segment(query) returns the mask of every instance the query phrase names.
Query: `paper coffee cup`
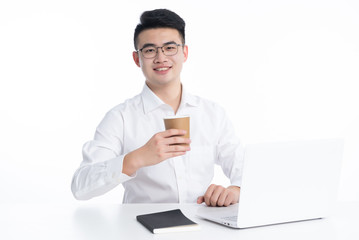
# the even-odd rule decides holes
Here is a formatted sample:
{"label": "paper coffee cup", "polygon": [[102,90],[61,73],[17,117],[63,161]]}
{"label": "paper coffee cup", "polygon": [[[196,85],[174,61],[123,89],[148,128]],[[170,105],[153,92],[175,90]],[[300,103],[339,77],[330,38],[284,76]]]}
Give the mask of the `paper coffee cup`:
{"label": "paper coffee cup", "polygon": [[[186,138],[190,138],[190,117],[188,116],[173,116],[169,117],[165,117],[164,119],[165,129],[167,130],[171,129],[175,129],[186,130],[186,134],[182,137]],[[185,145],[189,145],[187,144],[182,144]]]}

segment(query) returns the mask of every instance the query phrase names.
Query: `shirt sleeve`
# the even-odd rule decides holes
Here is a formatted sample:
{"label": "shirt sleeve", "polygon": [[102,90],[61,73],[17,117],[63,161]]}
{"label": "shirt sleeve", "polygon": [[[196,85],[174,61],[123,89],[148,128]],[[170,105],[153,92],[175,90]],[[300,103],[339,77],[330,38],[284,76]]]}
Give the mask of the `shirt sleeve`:
{"label": "shirt sleeve", "polygon": [[219,135],[217,147],[217,160],[216,164],[220,165],[225,175],[230,179],[231,185],[237,186],[241,186],[242,173],[244,152],[244,148],[236,134],[235,130],[232,124],[226,115],[225,111],[221,108],[221,114],[219,115],[224,117],[220,120]]}
{"label": "shirt sleeve", "polygon": [[123,160],[125,155],[123,152],[123,121],[120,114],[110,110],[98,126],[93,140],[84,144],[82,154],[83,152],[83,160],[80,166],[76,171],[73,177],[71,187],[72,192],[75,198],[79,200],[86,200],[103,194],[109,191],[121,183],[133,178],[135,176],[129,176],[123,173],[122,174]]}

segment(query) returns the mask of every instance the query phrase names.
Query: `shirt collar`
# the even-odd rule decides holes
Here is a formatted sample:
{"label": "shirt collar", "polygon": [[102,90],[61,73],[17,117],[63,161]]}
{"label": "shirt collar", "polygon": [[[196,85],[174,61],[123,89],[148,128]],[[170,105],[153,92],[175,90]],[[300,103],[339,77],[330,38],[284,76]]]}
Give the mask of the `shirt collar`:
{"label": "shirt collar", "polygon": [[141,94],[142,98],[143,105],[144,109],[144,113],[146,114],[151,111],[165,104],[159,97],[157,97],[147,85],[145,83]]}
{"label": "shirt collar", "polygon": [[[145,83],[141,94],[144,109],[144,113],[146,114],[159,107],[166,104],[154,93],[152,91]],[[198,106],[198,99],[194,96],[188,93],[182,84],[182,89],[181,106],[187,105],[192,106]]]}
{"label": "shirt collar", "polygon": [[187,105],[195,107],[199,105],[199,103],[198,98],[191,94],[187,92],[185,87],[184,87],[182,83],[182,92],[181,105],[187,104]]}

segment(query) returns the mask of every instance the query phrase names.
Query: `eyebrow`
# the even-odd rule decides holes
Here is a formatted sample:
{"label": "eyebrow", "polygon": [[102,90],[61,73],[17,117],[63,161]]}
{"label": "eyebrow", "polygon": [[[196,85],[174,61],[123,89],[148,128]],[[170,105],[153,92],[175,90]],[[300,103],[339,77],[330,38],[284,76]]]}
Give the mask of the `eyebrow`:
{"label": "eyebrow", "polygon": [[[148,47],[157,47],[155,44],[151,43],[147,43],[143,45],[142,48],[139,49],[142,49]],[[170,44],[178,44],[174,41],[170,41],[165,43],[161,46],[164,46]]]}

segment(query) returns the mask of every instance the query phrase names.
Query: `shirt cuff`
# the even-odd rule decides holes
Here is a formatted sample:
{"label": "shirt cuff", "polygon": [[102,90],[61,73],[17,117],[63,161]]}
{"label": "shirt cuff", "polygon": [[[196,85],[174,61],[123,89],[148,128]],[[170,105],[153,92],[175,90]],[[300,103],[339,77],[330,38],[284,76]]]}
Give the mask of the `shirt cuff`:
{"label": "shirt cuff", "polygon": [[137,173],[132,174],[134,175],[129,176],[126,174],[125,174],[122,172],[123,168],[123,162],[125,154],[120,156],[112,159],[107,162],[108,173],[108,177],[112,179],[112,181],[116,181],[120,183],[123,183],[136,177]]}

